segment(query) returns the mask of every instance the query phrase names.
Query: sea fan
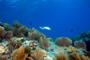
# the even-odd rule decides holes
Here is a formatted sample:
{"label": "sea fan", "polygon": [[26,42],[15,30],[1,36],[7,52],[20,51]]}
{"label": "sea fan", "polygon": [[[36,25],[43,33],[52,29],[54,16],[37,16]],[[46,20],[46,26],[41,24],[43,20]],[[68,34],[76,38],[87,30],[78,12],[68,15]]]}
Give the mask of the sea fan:
{"label": "sea fan", "polygon": [[68,39],[70,38],[61,37],[59,38],[57,38],[55,42],[57,45],[62,46],[67,46],[67,47],[71,45],[72,44],[72,40]]}
{"label": "sea fan", "polygon": [[77,48],[86,48],[86,46],[85,42],[81,41],[82,42],[75,41],[74,44]]}

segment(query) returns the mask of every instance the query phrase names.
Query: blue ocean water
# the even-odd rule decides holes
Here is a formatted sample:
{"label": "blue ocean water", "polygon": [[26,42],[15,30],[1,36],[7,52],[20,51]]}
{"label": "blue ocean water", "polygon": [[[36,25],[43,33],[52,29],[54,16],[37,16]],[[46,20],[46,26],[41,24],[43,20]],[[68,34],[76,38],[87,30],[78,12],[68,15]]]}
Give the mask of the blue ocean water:
{"label": "blue ocean water", "polygon": [[[48,37],[50,37],[55,38],[65,36],[63,37],[68,37],[77,36],[81,34],[79,33],[86,32],[90,31],[90,0],[0,0],[0,20],[2,23],[6,23],[13,24],[11,23],[15,20],[19,21],[22,24],[28,27],[29,28],[33,28],[33,27],[35,28],[46,35]],[[50,30],[45,30],[39,29],[39,26],[48,26],[52,29]],[[32,25],[32,26],[30,25],[31,23]]]}

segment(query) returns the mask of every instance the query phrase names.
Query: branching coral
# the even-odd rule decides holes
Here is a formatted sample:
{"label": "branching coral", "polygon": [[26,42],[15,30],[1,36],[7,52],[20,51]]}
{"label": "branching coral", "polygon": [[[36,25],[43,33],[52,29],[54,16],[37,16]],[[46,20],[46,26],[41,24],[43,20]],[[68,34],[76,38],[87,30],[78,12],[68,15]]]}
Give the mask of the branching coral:
{"label": "branching coral", "polygon": [[55,53],[55,57],[56,59],[54,60],[67,60],[67,57],[62,51],[59,55]]}
{"label": "branching coral", "polygon": [[14,50],[16,51],[13,51],[12,55],[15,60],[26,60],[26,59],[28,56],[29,55],[25,53],[25,49],[24,46],[19,47],[21,48]]}
{"label": "branching coral", "polygon": [[[14,21],[12,25],[13,25],[12,29],[13,33],[14,36],[19,37],[28,36],[29,29],[26,27],[20,24],[18,23],[20,22]],[[17,31],[17,32],[16,33],[16,31]]]}
{"label": "branching coral", "polygon": [[45,38],[40,37],[40,39],[39,43],[42,48],[46,50],[47,50],[48,46],[49,48],[49,43],[47,38],[43,37]]}
{"label": "branching coral", "polygon": [[86,48],[86,46],[85,42],[81,41],[82,42],[75,41],[74,44],[77,48]]}
{"label": "branching coral", "polygon": [[[24,32],[22,30],[22,26],[19,28],[13,27],[12,32],[13,30],[13,35],[17,37],[23,37],[25,35],[21,32]],[[17,32],[16,33],[16,31],[17,31]]]}
{"label": "branching coral", "polygon": [[72,40],[68,39],[70,38],[61,37],[59,38],[57,38],[55,42],[57,45],[62,46],[70,46],[72,44]]}
{"label": "branching coral", "polygon": [[14,27],[18,28],[23,25],[21,24],[19,24],[19,22],[15,20],[15,22],[14,20],[12,24],[13,26]]}
{"label": "branching coral", "polygon": [[29,40],[35,40],[39,41],[40,37],[43,37],[44,39],[45,35],[34,29],[33,28],[30,32],[29,30],[28,36]]}
{"label": "branching coral", "polygon": [[44,53],[40,50],[42,49],[39,49],[35,50],[32,54],[32,58],[33,56],[35,60],[43,60],[44,57]]}

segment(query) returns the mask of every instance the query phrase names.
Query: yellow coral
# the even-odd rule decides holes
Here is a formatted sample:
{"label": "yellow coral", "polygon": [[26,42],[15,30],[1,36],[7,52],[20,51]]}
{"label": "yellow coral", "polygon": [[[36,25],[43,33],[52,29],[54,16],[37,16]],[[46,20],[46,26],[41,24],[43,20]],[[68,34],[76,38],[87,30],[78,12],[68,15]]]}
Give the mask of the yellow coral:
{"label": "yellow coral", "polygon": [[67,57],[62,51],[59,55],[55,53],[55,56],[56,60],[67,60]]}

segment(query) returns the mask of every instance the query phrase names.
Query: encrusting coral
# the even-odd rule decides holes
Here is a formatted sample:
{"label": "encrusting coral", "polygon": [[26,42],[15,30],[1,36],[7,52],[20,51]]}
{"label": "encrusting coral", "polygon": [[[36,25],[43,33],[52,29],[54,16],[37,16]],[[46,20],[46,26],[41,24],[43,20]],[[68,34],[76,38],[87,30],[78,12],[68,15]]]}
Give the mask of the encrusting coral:
{"label": "encrusting coral", "polygon": [[62,52],[60,54],[56,54],[55,52],[55,60],[67,60],[67,56]]}
{"label": "encrusting coral", "polygon": [[57,38],[55,42],[57,45],[62,46],[67,46],[67,47],[71,45],[72,44],[72,40],[68,38],[62,37],[58,38]]}

